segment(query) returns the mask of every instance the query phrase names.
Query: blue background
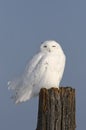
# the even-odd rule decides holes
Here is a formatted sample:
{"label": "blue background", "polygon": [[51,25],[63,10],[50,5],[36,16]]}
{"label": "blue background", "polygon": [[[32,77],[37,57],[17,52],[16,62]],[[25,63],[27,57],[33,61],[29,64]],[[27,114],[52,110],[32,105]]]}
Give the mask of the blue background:
{"label": "blue background", "polygon": [[25,67],[27,63],[35,53],[39,52],[39,47],[41,43],[46,40],[52,39],[58,41],[61,45],[67,57],[67,61],[65,70],[63,78],[61,84],[63,86],[71,86],[76,89],[76,110],[77,126],[77,130],[85,129],[86,125],[86,85],[86,47],[86,0],[46,0],[41,1],[39,0],[0,0],[0,130],[36,130],[37,120],[38,98],[34,98],[27,102],[23,103],[19,105],[15,105],[10,98],[10,93],[7,88],[7,82],[12,79],[22,74]]}

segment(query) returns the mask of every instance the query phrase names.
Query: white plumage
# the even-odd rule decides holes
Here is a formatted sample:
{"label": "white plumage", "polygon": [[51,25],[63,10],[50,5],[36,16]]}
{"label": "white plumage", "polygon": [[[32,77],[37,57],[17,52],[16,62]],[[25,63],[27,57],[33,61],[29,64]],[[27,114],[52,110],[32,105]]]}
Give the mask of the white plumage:
{"label": "white plumage", "polygon": [[40,47],[40,52],[33,57],[31,61],[27,64],[26,68],[22,76],[15,80],[11,81],[8,82],[9,87],[7,88],[12,89],[13,89],[15,93],[14,92],[13,98],[15,101],[15,103],[18,103],[26,101],[35,96],[39,94],[40,89],[44,87],[48,89],[48,88],[55,87],[59,88],[60,81],[61,81],[64,70],[65,64],[65,59],[66,59],[63,51],[60,45],[55,41],[45,41]]}

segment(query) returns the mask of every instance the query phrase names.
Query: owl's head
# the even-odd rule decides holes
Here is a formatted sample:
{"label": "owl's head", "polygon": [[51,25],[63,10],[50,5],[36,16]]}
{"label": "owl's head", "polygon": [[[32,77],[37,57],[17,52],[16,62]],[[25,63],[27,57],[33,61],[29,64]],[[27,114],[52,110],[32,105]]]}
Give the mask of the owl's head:
{"label": "owl's head", "polygon": [[62,50],[60,45],[58,45],[60,44],[55,41],[49,40],[51,41],[47,41],[43,42],[40,48],[41,51],[44,52],[58,52],[58,50]]}

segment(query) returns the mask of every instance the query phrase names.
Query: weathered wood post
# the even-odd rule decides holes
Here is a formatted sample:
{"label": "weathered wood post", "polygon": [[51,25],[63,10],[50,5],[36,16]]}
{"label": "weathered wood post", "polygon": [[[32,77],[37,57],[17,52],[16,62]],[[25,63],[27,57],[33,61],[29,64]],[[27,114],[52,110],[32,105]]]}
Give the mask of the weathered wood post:
{"label": "weathered wood post", "polygon": [[70,87],[61,87],[60,89],[56,88],[46,89],[47,88],[43,88],[40,90],[39,99],[39,103],[38,116],[37,129],[35,130],[75,130],[76,125],[75,124],[75,89],[73,89]]}

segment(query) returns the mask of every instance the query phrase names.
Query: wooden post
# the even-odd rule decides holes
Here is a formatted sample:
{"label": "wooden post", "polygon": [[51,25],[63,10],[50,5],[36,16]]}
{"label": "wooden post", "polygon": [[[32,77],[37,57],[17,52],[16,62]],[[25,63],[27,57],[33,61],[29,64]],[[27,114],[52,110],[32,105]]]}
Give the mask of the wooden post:
{"label": "wooden post", "polygon": [[39,105],[38,116],[37,129],[35,130],[75,130],[75,125],[76,127],[75,122],[75,89],[73,89],[70,87],[61,87],[60,89],[56,88],[53,88],[49,89],[43,88],[40,90],[39,99]]}

